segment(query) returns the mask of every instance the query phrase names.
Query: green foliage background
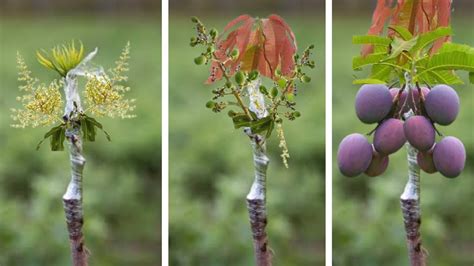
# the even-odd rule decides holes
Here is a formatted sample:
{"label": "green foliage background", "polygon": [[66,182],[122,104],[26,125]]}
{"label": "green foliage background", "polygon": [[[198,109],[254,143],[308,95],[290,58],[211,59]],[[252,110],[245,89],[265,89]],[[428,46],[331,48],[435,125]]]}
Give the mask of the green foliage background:
{"label": "green foliage background", "polygon": [[[232,19],[240,14],[235,12],[230,14],[201,14],[197,11],[188,15],[171,13],[170,18],[170,207],[170,265],[250,265],[254,263],[252,243],[245,198],[253,181],[253,164],[250,142],[241,130],[234,130],[231,119],[226,115],[228,109],[218,115],[205,108],[205,104],[212,96],[211,91],[216,85],[203,85],[209,74],[209,67],[196,66],[192,60],[203,51],[189,46],[190,37],[196,35],[189,17],[196,14],[206,26],[221,29]],[[315,44],[316,69],[307,71],[312,78],[311,84],[299,87],[296,102],[302,116],[294,121],[283,124],[291,157],[289,161],[290,168],[286,170],[279,156],[278,140],[275,132],[267,146],[271,160],[268,172],[267,198],[270,245],[275,254],[274,259],[275,265],[323,265],[324,261],[324,112],[324,16],[294,16],[279,12],[294,31],[301,51],[310,44]],[[267,16],[271,13],[260,13],[251,15]]]}
{"label": "green foliage background", "polygon": [[[407,180],[407,170],[406,153],[404,149],[391,156],[388,169],[382,176],[374,178],[364,176],[349,178],[342,176],[337,168],[336,156],[338,146],[343,137],[353,132],[368,133],[374,128],[357,120],[354,109],[354,100],[359,86],[352,85],[353,74],[362,79],[367,72],[353,72],[351,68],[352,57],[359,54],[361,46],[351,45],[352,35],[365,34],[370,22],[370,14],[363,16],[353,16],[336,12],[333,19],[333,180],[333,255],[334,265],[382,265],[387,266],[408,264],[403,223],[401,213],[399,199]],[[470,265],[474,264],[474,178],[474,135],[474,96],[473,86],[468,83],[467,73],[462,73],[463,80],[467,84],[455,86],[461,100],[461,110],[457,119],[451,126],[439,128],[443,134],[455,136],[462,140],[467,150],[467,162],[465,171],[457,179],[447,179],[438,174],[429,175],[423,172],[421,176],[422,239],[428,254],[428,264],[437,266]],[[472,19],[453,13],[454,42],[465,43],[473,46]]]}
{"label": "green foliage background", "polygon": [[160,24],[157,18],[124,17],[107,16],[103,18],[75,16],[21,17],[1,16],[0,21],[0,110],[0,265],[70,265],[68,238],[61,199],[70,178],[68,152],[51,152],[46,142],[39,151],[35,150],[36,145],[48,128],[26,129],[11,129],[10,108],[18,106],[14,98],[19,94],[17,87],[16,51],[21,51],[34,75],[46,83],[58,75],[40,66],[35,59],[35,50],[42,48],[48,49],[56,44],[74,39],[81,39],[89,52],[96,46],[100,49],[94,62],[107,68],[112,66],[128,40],[132,46],[129,77],[129,84],[132,89],[129,96],[137,99],[137,118],[130,120],[99,119],[112,137],[112,142],[108,142],[99,131],[96,143],[86,143],[83,148],[87,162],[84,174],[84,201],[86,245],[92,253],[90,265],[156,265],[160,262],[161,164],[161,101]]}

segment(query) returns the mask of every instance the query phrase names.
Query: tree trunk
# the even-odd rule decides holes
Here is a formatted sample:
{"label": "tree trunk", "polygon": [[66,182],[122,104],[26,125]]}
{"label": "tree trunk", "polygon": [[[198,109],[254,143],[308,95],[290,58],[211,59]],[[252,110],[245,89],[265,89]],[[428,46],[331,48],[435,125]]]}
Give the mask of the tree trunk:
{"label": "tree trunk", "polygon": [[265,138],[259,135],[251,133],[249,128],[245,131],[250,138],[253,151],[253,156],[255,171],[255,179],[248,195],[247,196],[247,206],[253,239],[255,260],[257,266],[271,266],[272,255],[268,243],[268,237],[266,231],[267,220],[266,205],[266,173],[270,159],[266,156]]}
{"label": "tree trunk", "polygon": [[86,161],[82,154],[82,141],[80,135],[80,127],[74,127],[66,131],[66,137],[68,141],[72,173],[72,176],[66,192],[63,196],[63,201],[69,238],[71,247],[72,265],[77,266],[87,266],[88,253],[84,243],[84,238],[82,230],[84,220],[83,218],[82,195],[82,179],[83,169]]}
{"label": "tree trunk", "polygon": [[82,153],[82,149],[81,126],[79,120],[79,115],[83,112],[81,102],[78,86],[77,76],[82,76],[86,75],[86,65],[97,53],[97,47],[94,51],[87,55],[77,67],[69,71],[64,79],[64,90],[66,101],[63,119],[68,123],[65,134],[68,142],[71,167],[71,180],[63,197],[63,203],[70,243],[72,262],[72,266],[87,266],[89,253],[84,244],[84,238],[82,230],[84,220],[83,216],[82,195],[82,182],[84,165],[86,161]]}
{"label": "tree trunk", "polygon": [[[400,197],[401,208],[402,210],[406,234],[410,266],[425,266],[425,255],[421,243],[421,232],[420,234],[421,220],[420,193],[420,169],[417,163],[417,150],[407,142],[406,142],[408,166],[409,169],[408,174],[408,180],[403,193]],[[411,109],[404,117],[407,119],[414,114]]]}

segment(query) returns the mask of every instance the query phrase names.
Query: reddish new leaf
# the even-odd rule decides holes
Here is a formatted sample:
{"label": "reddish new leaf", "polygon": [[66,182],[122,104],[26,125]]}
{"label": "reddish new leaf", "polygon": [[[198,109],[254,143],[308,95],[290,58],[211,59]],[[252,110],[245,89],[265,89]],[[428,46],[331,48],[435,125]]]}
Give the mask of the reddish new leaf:
{"label": "reddish new leaf", "polygon": [[[438,0],[437,3],[438,1],[437,9],[438,7],[437,17],[438,21],[437,22],[437,27],[445,27],[449,26],[450,22],[451,8],[451,0]],[[451,37],[446,37],[441,39],[440,39],[435,42],[431,50],[431,54],[433,54],[441,47],[444,42],[447,42],[451,40]]]}
{"label": "reddish new leaf", "polygon": [[[368,32],[369,35],[381,35],[387,21],[389,21],[389,26],[399,26],[407,28],[413,35],[417,35],[434,30],[439,27],[445,27],[449,26],[451,10],[451,0],[379,0],[378,1],[373,15],[372,24]],[[438,40],[434,43],[431,49],[431,54],[435,53],[443,43],[451,39],[447,37]],[[364,56],[371,53],[374,48],[370,45],[366,45],[362,47],[362,55]],[[392,36],[396,34],[394,31],[389,30],[388,35]],[[395,2],[396,1],[396,5],[391,7]]]}
{"label": "reddish new leaf", "polygon": [[[253,70],[258,70],[262,76],[274,78],[275,69],[280,69],[283,75],[288,76],[293,73],[295,64],[293,56],[296,52],[296,44],[295,37],[291,29],[282,18],[276,15],[272,15],[264,19],[255,19],[247,15],[242,15],[232,21],[224,28],[224,32],[219,37],[217,41],[217,48],[215,55],[217,62],[212,62],[211,67],[211,74],[206,83],[211,83],[223,77],[223,68],[227,69],[229,75],[234,74],[238,69],[249,72]],[[233,49],[239,49],[239,56],[233,61],[228,55]]]}
{"label": "reddish new leaf", "polygon": [[[378,0],[376,7],[373,13],[372,22],[367,35],[381,35],[384,28],[386,22],[389,18],[392,12],[391,6],[393,0],[385,1],[387,0]],[[364,45],[362,48],[362,55],[365,56],[373,52],[373,45]]]}

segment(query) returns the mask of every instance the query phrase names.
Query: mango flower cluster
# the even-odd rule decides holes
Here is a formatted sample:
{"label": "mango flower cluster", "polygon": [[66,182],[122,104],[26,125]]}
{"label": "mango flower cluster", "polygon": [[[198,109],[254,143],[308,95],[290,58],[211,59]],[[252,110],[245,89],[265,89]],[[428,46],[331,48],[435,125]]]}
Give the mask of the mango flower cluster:
{"label": "mango flower cluster", "polygon": [[[28,127],[49,126],[56,123],[64,123],[62,110],[64,106],[63,96],[61,92],[61,88],[64,84],[64,79],[69,71],[81,65],[84,50],[82,42],[78,50],[74,45],[74,41],[71,44],[54,47],[51,51],[51,55],[44,51],[37,53],[37,58],[40,63],[47,68],[57,72],[63,77],[59,80],[55,79],[49,85],[39,84],[39,80],[33,77],[31,72],[22,56],[18,52],[17,59],[19,81],[23,83],[18,89],[24,93],[16,99],[21,103],[22,108],[12,108],[12,118],[14,122],[13,127],[22,128]],[[135,109],[134,99],[126,99],[125,94],[130,88],[121,84],[127,80],[128,62],[130,55],[130,43],[127,43],[116,63],[114,68],[109,70],[109,76],[102,69],[96,70],[89,66],[84,67],[86,82],[85,88],[83,92],[85,100],[84,114],[89,112],[93,115],[101,117],[106,116],[113,118],[117,117],[124,118],[131,118],[135,116],[130,113]]]}
{"label": "mango flower cluster", "polygon": [[124,118],[132,118],[135,116],[130,114],[135,108],[135,99],[126,99],[124,94],[130,90],[129,87],[121,85],[120,82],[126,81],[128,78],[125,73],[129,70],[128,65],[128,61],[130,57],[130,45],[128,42],[116,63],[116,67],[110,70],[110,76],[106,75],[103,71],[98,73],[90,74],[86,74],[87,81],[84,93],[87,105],[86,110],[99,117],[107,116],[113,118],[117,117]]}
{"label": "mango flower cluster", "polygon": [[22,56],[17,52],[17,61],[19,77],[18,81],[25,83],[18,88],[25,94],[16,98],[22,104],[23,109],[12,108],[12,118],[15,123],[11,126],[18,128],[45,126],[48,126],[59,121],[61,122],[61,115],[63,102],[60,90],[62,83],[57,80],[55,80],[47,86],[44,84],[38,84],[38,79],[32,77],[31,73]]}

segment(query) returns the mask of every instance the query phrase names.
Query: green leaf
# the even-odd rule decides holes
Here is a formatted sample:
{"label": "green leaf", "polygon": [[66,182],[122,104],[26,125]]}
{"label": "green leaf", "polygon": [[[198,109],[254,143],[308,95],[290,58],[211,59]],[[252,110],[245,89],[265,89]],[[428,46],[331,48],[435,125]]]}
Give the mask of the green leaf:
{"label": "green leaf", "polygon": [[367,44],[378,45],[387,46],[391,43],[391,39],[386,37],[383,37],[375,35],[355,35],[357,36],[353,36],[352,41],[353,44]]}
{"label": "green leaf", "polygon": [[455,71],[447,70],[441,70],[437,71],[430,71],[426,72],[418,77],[420,80],[426,83],[431,84],[463,84],[463,81],[453,72]]}
{"label": "green leaf", "polygon": [[400,38],[395,37],[391,45],[392,45],[392,51],[388,59],[395,58],[400,55],[403,51],[410,51],[415,44],[417,43],[418,37],[418,36],[406,41]]}
{"label": "green leaf", "polygon": [[64,145],[63,143],[65,139],[65,127],[60,127],[60,129],[55,131],[51,134],[50,139],[51,150],[54,151],[63,151],[64,149]]}
{"label": "green leaf", "polygon": [[437,39],[448,36],[452,34],[452,31],[450,27],[440,27],[432,31],[419,35],[418,40],[415,45],[414,45],[410,51],[412,53],[420,51],[437,40]]}
{"label": "green leaf", "polygon": [[474,72],[470,72],[469,75],[469,79],[471,84],[474,84]]}
{"label": "green leaf", "polygon": [[234,123],[234,128],[237,129],[243,127],[249,127],[250,125],[250,118],[244,113],[235,113],[232,117],[233,125]]}
{"label": "green leaf", "polygon": [[96,127],[102,130],[102,131],[105,135],[108,141],[111,141],[111,138],[107,131],[106,132],[103,128],[103,125],[100,123],[95,119],[91,117],[86,116],[90,123],[91,123]]}
{"label": "green leaf", "polygon": [[463,52],[470,54],[474,54],[474,48],[468,45],[463,44],[449,43],[444,43],[441,47],[437,52],[437,54],[441,53],[450,52],[456,51]]}
{"label": "green leaf", "polygon": [[99,128],[105,135],[108,141],[111,141],[110,135],[104,130],[102,124],[100,123],[95,119],[86,115],[83,115],[83,117],[81,120],[81,128],[84,140],[94,142],[96,137],[97,132],[96,128]]}
{"label": "green leaf", "polygon": [[385,84],[387,83],[383,80],[376,79],[372,79],[368,78],[370,79],[357,79],[353,81],[353,84]]}
{"label": "green leaf", "polygon": [[407,40],[409,40],[413,38],[413,36],[410,31],[406,28],[401,26],[389,26],[388,28],[394,31],[399,34],[402,39],[406,41]]}
{"label": "green leaf", "polygon": [[61,124],[52,128],[46,133],[45,134],[43,138],[37,145],[36,150],[40,150],[39,149],[41,145],[46,139],[51,138],[50,141],[51,150],[53,151],[64,150],[64,146],[63,143],[65,139],[65,124]]}
{"label": "green leaf", "polygon": [[370,54],[364,57],[362,56],[357,56],[353,58],[353,61],[352,66],[354,70],[359,69],[365,66],[378,63],[380,62],[387,57],[387,54],[385,53],[372,53],[374,54]]}
{"label": "green leaf", "polygon": [[[415,79],[423,75],[428,72],[432,72],[442,70],[464,70],[470,72],[474,72],[474,53],[470,53],[459,51],[453,51],[449,52],[441,52],[434,55],[428,60],[421,60],[417,63],[417,67],[424,69],[415,76]],[[425,63],[427,65],[422,65]]]}
{"label": "green leaf", "polygon": [[274,126],[274,122],[270,116],[265,117],[260,119],[254,118],[256,120],[250,120],[250,118],[244,113],[232,113],[231,115],[235,130],[236,129],[243,127],[249,127],[254,134],[258,134],[262,132],[267,131],[266,136],[270,136]]}
{"label": "green leaf", "polygon": [[252,133],[257,134],[258,134],[269,129],[270,125],[272,120],[270,116],[266,116],[268,117],[265,117],[255,121],[253,121],[250,123],[250,127],[252,131]]}
{"label": "green leaf", "polygon": [[[392,72],[393,74],[394,69],[392,66],[388,65],[373,65],[371,71],[371,73],[369,77],[371,79],[376,79],[380,80],[387,81],[390,79]],[[392,59],[386,62],[387,63],[395,63],[395,61],[396,60]]]}
{"label": "green leaf", "polygon": [[275,123],[273,119],[272,119],[269,126],[267,130],[266,137],[266,139],[270,138],[275,125]]}

